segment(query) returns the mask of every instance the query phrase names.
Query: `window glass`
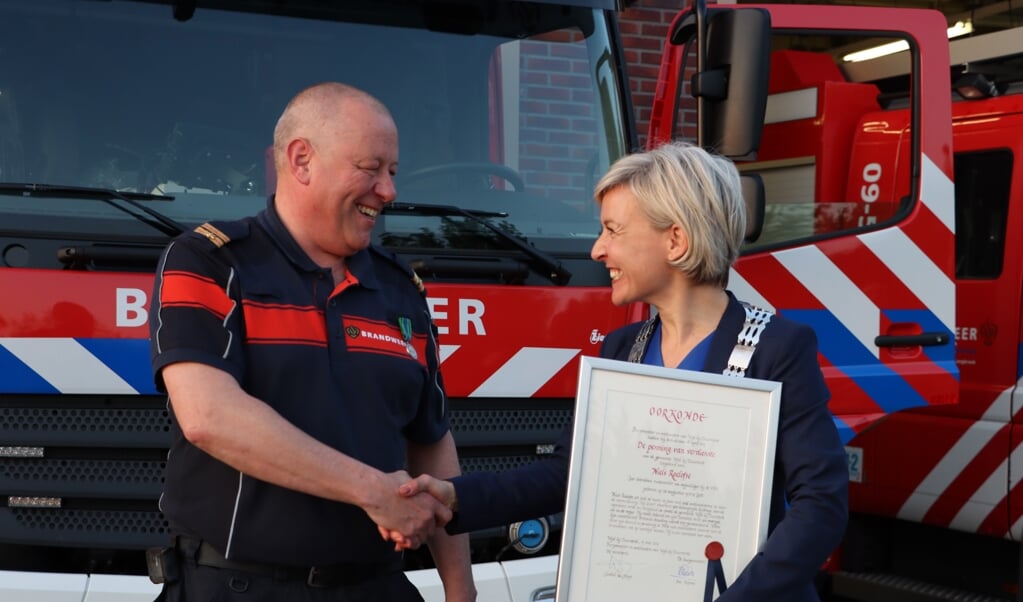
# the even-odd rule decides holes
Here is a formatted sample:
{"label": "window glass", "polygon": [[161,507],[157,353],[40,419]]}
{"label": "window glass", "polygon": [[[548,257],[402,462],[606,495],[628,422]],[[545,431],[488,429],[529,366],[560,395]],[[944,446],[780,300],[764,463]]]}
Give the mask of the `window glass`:
{"label": "window glass", "polygon": [[[386,214],[379,220],[376,241],[390,246],[472,252],[517,250],[490,226],[510,232],[547,251],[586,257],[600,227],[592,186],[626,147],[622,108],[607,28],[600,10],[525,3],[465,4],[465,11],[437,10],[435,5],[405,0],[382,0],[368,4],[316,3],[289,17],[287,3],[271,14],[198,9],[189,21],[176,21],[169,6],[144,2],[97,2],[90,0],[11,0],[0,3],[0,182],[106,189],[135,195],[133,201],[188,228],[206,221],[253,215],[264,207],[275,181],[271,152],[273,126],[288,100],[306,85],[333,80],[353,84],[378,96],[393,113],[401,136],[398,201],[418,205],[442,205],[456,210]],[[9,236],[47,236],[103,242],[147,241],[162,245],[168,235],[145,212],[119,199],[59,192],[23,196],[12,190],[0,195],[0,220]],[[174,200],[143,199],[146,194],[170,195]]]}
{"label": "window glass", "polygon": [[1013,170],[1013,154],[1007,149],[988,151],[956,154],[954,160],[956,181],[955,192],[956,220],[956,277],[963,279],[996,279],[1002,272],[1010,189]]}
{"label": "window glass", "polygon": [[[914,184],[910,162],[913,133],[907,108],[912,80],[907,73],[880,81],[864,66],[843,59],[850,48],[860,48],[885,41],[835,33],[781,31],[773,34],[768,97],[764,126],[756,156],[735,160],[741,173],[761,177],[765,195],[764,220],[759,236],[747,243],[746,250],[782,247],[876,227],[894,220],[907,212]],[[691,97],[691,79],[698,69],[694,41],[686,46],[684,67],[678,78],[680,101],[674,124],[675,138],[698,142],[697,101]]]}

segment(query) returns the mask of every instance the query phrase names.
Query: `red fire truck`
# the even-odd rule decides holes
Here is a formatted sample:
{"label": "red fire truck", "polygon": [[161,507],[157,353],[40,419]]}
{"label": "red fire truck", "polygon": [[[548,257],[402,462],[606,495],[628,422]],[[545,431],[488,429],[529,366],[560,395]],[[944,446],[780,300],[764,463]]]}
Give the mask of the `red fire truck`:
{"label": "red fire truck", "polygon": [[[343,80],[372,91],[391,108],[402,136],[398,203],[380,218],[376,242],[400,253],[427,282],[463,470],[501,470],[542,457],[572,414],[579,356],[595,354],[607,331],[645,316],[645,307],[613,308],[607,293],[608,275],[588,254],[599,227],[591,187],[613,160],[637,147],[613,0],[509,2],[386,0],[367,2],[10,0],[0,8],[0,436],[0,599],[149,600],[157,589],[144,577],[143,549],[166,540],[166,525],[156,506],[168,440],[166,400],[153,389],[148,360],[148,295],[157,256],[171,235],[209,220],[254,214],[274,187],[267,156],[273,121],[295,90],[322,80]],[[967,212],[953,187],[952,118],[945,25],[938,13],[841,7],[743,7],[682,14],[669,32],[649,140],[692,136],[735,157],[765,190],[764,225],[734,270],[730,287],[741,297],[811,324],[817,330],[836,422],[849,446],[857,538],[866,552],[886,537],[885,557],[844,547],[834,584],[867,582],[877,557],[896,562],[901,539],[890,524],[956,526],[988,509],[974,529],[1007,544],[1020,528],[1009,510],[1012,395],[1019,347],[1017,260],[1005,238],[1013,139],[990,150],[1002,158],[991,175],[979,133],[963,159],[977,175],[968,198],[985,204]],[[557,567],[558,515],[473,535],[474,570],[482,601],[552,600]],[[870,38],[897,36],[911,41],[910,76],[855,77],[833,52],[858,34]],[[430,600],[443,598],[427,553],[409,554],[408,573]],[[964,111],[955,122],[1002,130],[1001,113]],[[983,475],[967,469],[960,451],[988,467]],[[1003,192],[1001,219],[990,214],[999,201],[976,191]],[[959,220],[969,220],[970,238],[954,238]],[[981,296],[1010,313],[985,311]],[[1000,474],[1004,492],[991,493]],[[891,86],[909,84],[907,96]]]}
{"label": "red fire truck", "polygon": [[[772,27],[770,64],[737,70],[711,54],[700,70],[695,17],[678,18],[669,34],[650,131],[651,140],[695,136],[696,110],[715,111],[701,119],[728,121],[725,132],[739,121],[716,103],[767,78],[766,125],[749,140],[720,137],[703,143],[730,146],[745,174],[759,177],[765,192],[764,221],[759,238],[747,245],[729,286],[737,295],[814,326],[820,342],[820,358],[832,395],[831,408],[848,449],[851,519],[845,542],[832,558],[826,592],[848,599],[871,601],[1015,599],[1023,515],[1018,418],[1021,365],[1021,251],[1008,225],[1019,221],[1021,172],[1013,157],[1023,149],[1023,27],[949,42],[944,17],[938,13],[896,9],[766,5]],[[844,58],[853,51],[899,43],[902,51],[862,62]],[[711,8],[721,18],[740,20],[739,13],[755,6]],[[712,30],[705,32],[707,49],[731,47]],[[707,78],[716,69],[729,77]]]}
{"label": "red fire truck", "polygon": [[[612,0],[509,2],[389,0],[353,2],[16,0],[0,3],[0,559],[0,600],[152,600],[156,589],[145,576],[143,549],[167,540],[166,523],[156,507],[168,444],[166,399],[155,391],[149,369],[147,318],[155,259],[172,235],[207,221],[256,214],[274,189],[268,154],[275,120],[292,94],[313,83],[337,79],[373,92],[391,109],[401,134],[399,202],[381,217],[375,242],[394,250],[414,265],[428,287],[428,300],[440,332],[443,368],[463,470],[499,470],[533,460],[548,450],[571,415],[578,355],[596,353],[604,333],[636,317],[609,304],[607,271],[588,257],[599,227],[592,186],[613,160],[637,146]],[[553,583],[558,542],[538,520],[510,541],[507,529],[475,534],[472,545],[481,600],[524,600]],[[408,556],[408,570],[425,594],[438,600],[439,583],[427,552]]]}

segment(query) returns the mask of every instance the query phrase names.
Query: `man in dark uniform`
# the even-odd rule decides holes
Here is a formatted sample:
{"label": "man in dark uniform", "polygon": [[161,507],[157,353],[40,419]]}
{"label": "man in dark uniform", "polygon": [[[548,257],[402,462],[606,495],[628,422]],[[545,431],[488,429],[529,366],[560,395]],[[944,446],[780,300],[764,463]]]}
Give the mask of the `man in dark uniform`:
{"label": "man in dark uniform", "polygon": [[448,536],[442,528],[451,512],[429,495],[401,498],[396,490],[411,472],[457,476],[459,468],[449,423],[433,327],[421,285],[414,273],[394,256],[369,244],[378,212],[397,197],[393,180],[398,166],[398,134],[389,110],[369,94],[342,84],[326,83],[303,90],[288,104],[273,133],[277,189],[260,215],[238,221],[206,224],[175,239],[166,250],[157,271],[150,324],[155,381],[169,395],[173,431],[161,508],[172,526],[173,548],[162,559],[177,566],[160,596],[168,600],[213,600],[231,591],[244,591],[255,600],[422,600],[402,571],[400,554],[379,530],[400,532],[411,545],[429,544],[450,602],[475,599],[467,536]]}

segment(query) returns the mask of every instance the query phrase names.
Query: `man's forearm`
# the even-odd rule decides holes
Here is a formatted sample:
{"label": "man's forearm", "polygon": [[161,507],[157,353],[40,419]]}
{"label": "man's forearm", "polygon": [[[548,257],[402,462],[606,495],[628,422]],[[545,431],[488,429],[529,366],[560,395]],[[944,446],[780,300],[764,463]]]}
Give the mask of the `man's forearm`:
{"label": "man's forearm", "polygon": [[476,592],[472,573],[468,534],[449,535],[439,528],[428,540],[428,545],[436,563],[437,569],[444,586],[446,602],[472,601],[476,599]]}
{"label": "man's forearm", "polygon": [[363,500],[358,497],[369,485],[368,480],[378,480],[383,476],[380,472],[314,439],[287,421],[265,403],[250,396],[226,373],[200,364],[172,364],[163,370],[175,416],[187,440],[207,453],[247,475],[290,489],[329,499],[356,504]]}
{"label": "man's forearm", "polygon": [[397,489],[409,476],[403,471],[386,474],[312,438],[282,417],[266,404],[243,391],[229,374],[208,366],[182,363],[166,366],[164,376],[176,418],[187,440],[212,456],[249,476],[303,493],[359,506],[378,524],[399,532],[418,545],[435,531],[440,516],[445,523],[450,517],[448,509],[431,498],[406,499],[397,495]]}
{"label": "man's forearm", "polygon": [[[444,586],[446,602],[472,601],[476,599],[476,591],[472,574],[468,534],[448,535],[439,528],[428,540],[428,544]],[[438,443],[430,445],[409,444],[409,472],[415,475],[427,473],[439,478],[449,478],[461,474],[453,437],[449,431]]]}

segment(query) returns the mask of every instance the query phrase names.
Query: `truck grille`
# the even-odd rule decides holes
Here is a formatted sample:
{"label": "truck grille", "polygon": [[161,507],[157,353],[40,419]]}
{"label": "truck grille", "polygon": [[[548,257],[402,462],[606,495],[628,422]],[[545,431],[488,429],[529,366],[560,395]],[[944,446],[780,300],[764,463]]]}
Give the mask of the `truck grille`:
{"label": "truck grille", "polygon": [[[68,395],[42,400],[36,396],[0,400],[0,456],[0,488],[0,543],[130,550],[165,544],[169,526],[156,505],[162,490],[171,421],[163,397],[112,398]],[[508,470],[533,462],[547,452],[573,413],[566,400],[476,399],[452,400],[451,419],[463,472]],[[7,502],[15,497],[60,499],[60,507],[17,507]]]}
{"label": "truck grille", "polygon": [[92,510],[72,509],[47,510],[43,509],[7,508],[0,515],[0,529],[12,536],[13,543],[41,544],[52,545],[56,544],[79,547],[127,548],[136,549],[165,543],[169,536],[168,524],[159,511]]}
{"label": "truck grille", "polygon": [[66,447],[79,445],[102,447],[125,446],[152,447],[167,447],[170,422],[164,400],[159,400],[159,407],[140,408],[68,407],[53,408],[25,407],[0,407],[0,446],[18,445],[55,446]]}

